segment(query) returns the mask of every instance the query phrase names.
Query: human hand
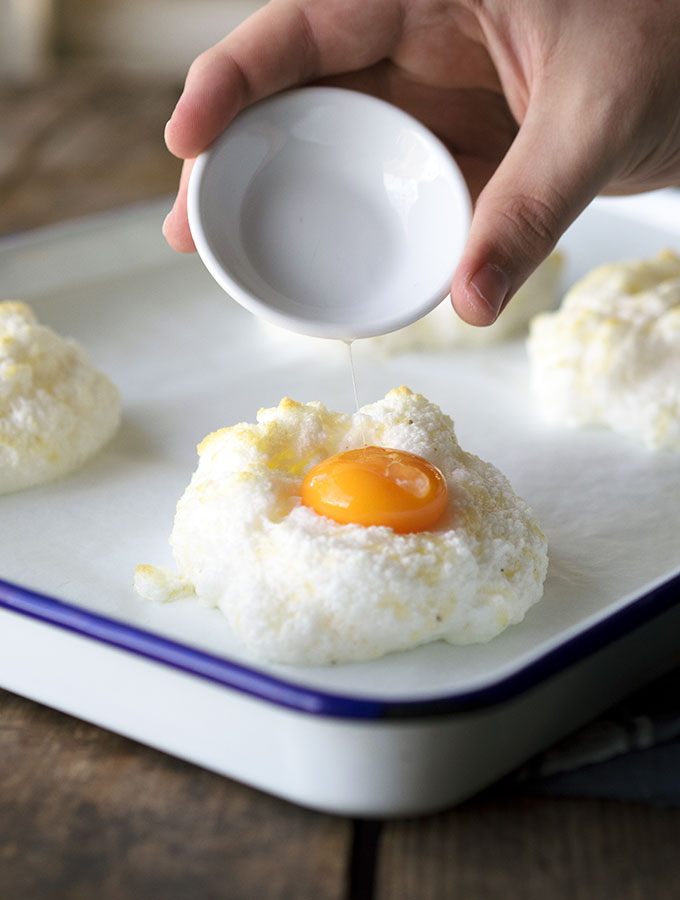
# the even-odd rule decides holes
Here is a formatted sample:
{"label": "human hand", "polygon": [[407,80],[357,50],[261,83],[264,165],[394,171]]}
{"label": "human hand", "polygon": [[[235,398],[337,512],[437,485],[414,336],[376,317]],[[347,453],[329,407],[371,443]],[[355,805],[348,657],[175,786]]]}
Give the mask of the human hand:
{"label": "human hand", "polygon": [[680,182],[680,4],[675,0],[647,4],[626,0],[463,0],[273,0],[193,62],[182,94],[165,131],[169,151],[185,160],[177,199],[163,226],[170,246],[185,253],[194,250],[186,214],[186,190],[193,159],[218,136],[242,108],[274,92],[297,84],[324,83],[366,91],[391,102],[420,119],[448,145],[466,178],[475,206],[469,237],[450,286],[453,305],[464,320],[477,325],[490,325],[520,286],[552,249],[568,226],[598,193],[633,193]]}

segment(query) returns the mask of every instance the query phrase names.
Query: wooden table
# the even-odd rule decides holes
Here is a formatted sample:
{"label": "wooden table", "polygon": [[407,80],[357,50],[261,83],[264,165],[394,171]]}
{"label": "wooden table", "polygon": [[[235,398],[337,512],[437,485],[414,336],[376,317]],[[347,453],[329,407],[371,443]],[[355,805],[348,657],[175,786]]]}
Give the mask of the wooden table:
{"label": "wooden table", "polygon": [[[501,785],[445,814],[396,822],[353,821],[304,810],[6,692],[0,691],[0,897],[4,900],[126,900],[130,898],[268,900],[340,900],[442,900],[501,900],[518,895],[524,900],[664,900],[679,897],[677,854],[680,811],[622,802],[533,796],[512,785]],[[181,86],[153,83],[100,72],[65,69],[45,83],[24,88],[0,86],[0,235],[167,193],[173,191],[180,166],[164,150],[161,133]]]}

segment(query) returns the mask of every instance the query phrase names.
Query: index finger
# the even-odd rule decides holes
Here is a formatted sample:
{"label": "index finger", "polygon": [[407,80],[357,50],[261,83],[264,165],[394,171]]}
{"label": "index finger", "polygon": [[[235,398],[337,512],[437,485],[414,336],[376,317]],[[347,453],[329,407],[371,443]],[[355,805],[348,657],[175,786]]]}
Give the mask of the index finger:
{"label": "index finger", "polygon": [[262,98],[292,85],[306,83],[322,76],[363,68],[389,54],[401,31],[400,2],[373,5],[360,0],[325,0],[272,0],[217,44],[200,55],[190,67],[183,92],[166,127],[165,137],[168,148],[175,155],[184,159],[195,157],[218,136],[241,109]]}

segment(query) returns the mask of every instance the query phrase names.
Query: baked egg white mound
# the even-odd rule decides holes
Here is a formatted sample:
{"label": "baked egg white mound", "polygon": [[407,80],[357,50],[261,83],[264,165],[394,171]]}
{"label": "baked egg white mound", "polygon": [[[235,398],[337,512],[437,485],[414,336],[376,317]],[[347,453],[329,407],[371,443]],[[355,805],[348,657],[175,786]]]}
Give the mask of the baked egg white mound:
{"label": "baked egg white mound", "polygon": [[550,421],[571,426],[604,425],[654,448],[680,450],[680,257],[668,250],[651,260],[639,260],[600,266],[581,280],[566,294],[558,312],[540,314],[531,323],[528,344],[532,389],[542,413]]}
{"label": "baked egg white mound", "polygon": [[118,390],[106,376],[96,370],[82,348],[39,323],[30,307],[21,301],[2,301],[0,305],[0,494],[31,487],[60,477],[78,467],[97,452],[112,437],[120,421],[120,400]]}
{"label": "baked egg white mound", "polygon": [[[210,434],[199,446],[199,465],[178,505],[170,541],[177,567],[176,576],[166,568],[137,566],[134,586],[144,598],[161,599],[192,591],[202,600],[223,610],[236,636],[258,657],[288,664],[313,665],[365,660],[441,639],[460,645],[487,641],[524,617],[528,609],[540,599],[547,568],[547,541],[530,510],[496,468],[459,448],[452,421],[435,404],[403,387],[352,415],[331,412],[318,402],[303,404],[286,398],[275,408],[259,411],[256,424],[239,424]],[[440,469],[448,487],[448,504],[436,525],[427,531],[400,534],[383,525],[340,524],[300,502],[304,474],[331,455],[366,443],[418,454]]]}

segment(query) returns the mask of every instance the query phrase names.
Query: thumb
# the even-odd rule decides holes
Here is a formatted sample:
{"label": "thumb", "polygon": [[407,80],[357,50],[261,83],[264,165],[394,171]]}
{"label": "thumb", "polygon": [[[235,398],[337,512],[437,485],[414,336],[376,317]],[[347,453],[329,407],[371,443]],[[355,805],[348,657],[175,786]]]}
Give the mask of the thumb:
{"label": "thumb", "polygon": [[601,158],[606,151],[593,145],[599,141],[573,127],[566,129],[563,117],[531,115],[530,110],[506,155],[478,197],[466,245],[451,284],[452,302],[460,317],[472,325],[491,325],[532,271],[549,255],[565,230],[605,184],[604,165]]}

